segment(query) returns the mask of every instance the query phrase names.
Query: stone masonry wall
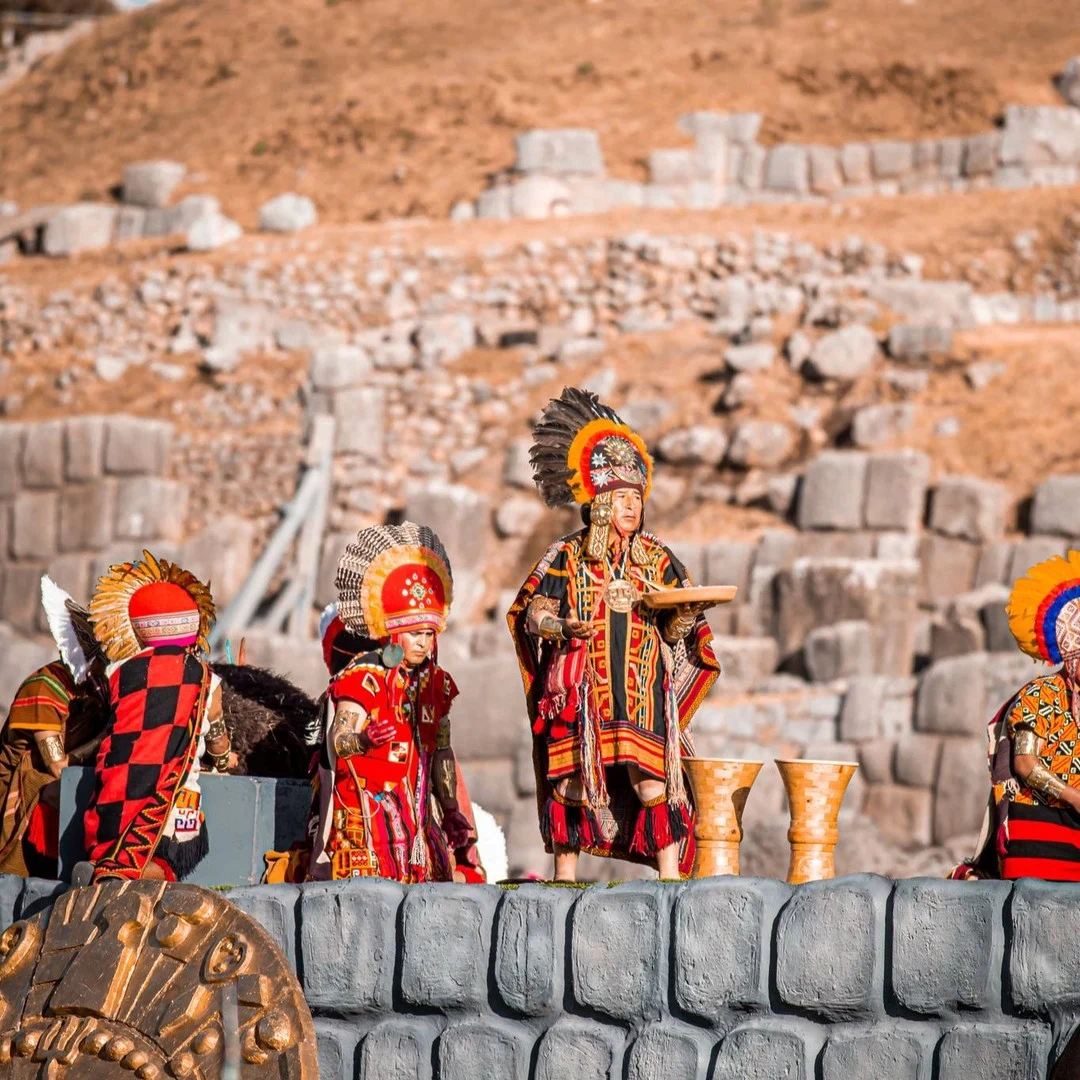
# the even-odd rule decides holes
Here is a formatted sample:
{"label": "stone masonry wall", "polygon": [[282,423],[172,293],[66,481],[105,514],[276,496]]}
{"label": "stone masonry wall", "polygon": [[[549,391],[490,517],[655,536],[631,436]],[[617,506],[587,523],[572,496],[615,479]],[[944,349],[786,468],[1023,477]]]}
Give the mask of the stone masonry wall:
{"label": "stone masonry wall", "polygon": [[877,195],[924,194],[1071,185],[1080,182],[1080,108],[1014,105],[1006,108],[1002,127],[985,133],[936,139],[851,142],[841,146],[782,144],[766,147],[756,141],[763,117],[758,113],[695,112],[679,117],[678,128],[695,140],[692,148],[653,150],[648,156],[649,180],[642,182],[607,177],[597,133],[588,129],[533,130],[517,136],[515,168],[494,178],[492,186],[473,203],[459,203],[451,213],[455,219],[545,218],[573,214],[601,213],[624,207],[710,209],[723,205],[840,200]]}
{"label": "stone masonry wall", "polygon": [[[1072,887],[1032,881],[965,883],[859,875],[795,888],[772,880],[726,877],[679,884],[639,883],[582,889],[529,885],[513,888],[442,885],[407,887],[384,881],[236,888],[228,898],[267,927],[297,971],[316,1019],[322,1080],[476,1080],[856,1080],[1039,1080],[1047,1075],[1075,1030],[1080,1001],[1080,913]],[[38,913],[63,885],[0,877],[0,925]]]}

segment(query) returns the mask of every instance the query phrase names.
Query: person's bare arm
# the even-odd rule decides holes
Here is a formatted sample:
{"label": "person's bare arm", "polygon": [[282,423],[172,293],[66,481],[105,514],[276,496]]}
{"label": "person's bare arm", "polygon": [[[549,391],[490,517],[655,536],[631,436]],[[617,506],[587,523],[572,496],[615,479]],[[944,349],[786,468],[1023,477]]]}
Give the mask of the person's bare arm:
{"label": "person's bare arm", "polygon": [[1071,787],[1064,781],[1052,774],[1041,762],[1039,752],[1042,748],[1042,740],[1032,731],[1022,727],[1013,737],[1013,770],[1017,778],[1025,785],[1049,798],[1059,799],[1080,812],[1080,791]]}
{"label": "person's bare arm", "polygon": [[364,753],[375,747],[383,745],[393,737],[393,726],[388,720],[374,719],[355,701],[344,699],[336,703],[330,736],[336,756],[346,757]]}

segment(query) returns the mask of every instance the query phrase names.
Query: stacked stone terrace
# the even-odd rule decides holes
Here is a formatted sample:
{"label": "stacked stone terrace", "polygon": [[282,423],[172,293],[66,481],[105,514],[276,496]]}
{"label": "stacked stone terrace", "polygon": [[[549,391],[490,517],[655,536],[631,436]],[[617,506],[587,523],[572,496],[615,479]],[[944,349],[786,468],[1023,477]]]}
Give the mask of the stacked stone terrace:
{"label": "stacked stone terrace", "polygon": [[534,130],[516,137],[516,162],[510,171],[495,177],[492,186],[473,203],[459,203],[451,213],[457,219],[545,218],[573,214],[601,213],[625,207],[703,209],[755,203],[844,200],[875,195],[925,194],[1072,185],[1080,181],[1080,110],[1074,107],[1008,106],[999,129],[963,137],[852,142],[839,146],[782,144],[766,147],[756,141],[763,117],[758,113],[694,112],[679,118],[678,129],[695,140],[691,148],[657,149],[648,154],[648,181],[608,178],[597,133],[588,129]]}
{"label": "stacked stone terrace", "polygon": [[[922,879],[894,882],[871,874],[793,888],[778,881],[727,877],[680,884],[641,883],[583,889],[528,885],[503,890],[490,886],[402,886],[384,880],[233,889],[227,898],[264,924],[298,974],[315,1018],[322,1080],[385,1076],[408,1080],[566,1080],[810,1080],[846,1080],[891,1076],[916,1080],[1041,1080],[1066,1052],[1080,1009],[1080,926],[1072,887],[1031,881],[970,884]],[[0,927],[45,910],[64,885],[0,877]]]}

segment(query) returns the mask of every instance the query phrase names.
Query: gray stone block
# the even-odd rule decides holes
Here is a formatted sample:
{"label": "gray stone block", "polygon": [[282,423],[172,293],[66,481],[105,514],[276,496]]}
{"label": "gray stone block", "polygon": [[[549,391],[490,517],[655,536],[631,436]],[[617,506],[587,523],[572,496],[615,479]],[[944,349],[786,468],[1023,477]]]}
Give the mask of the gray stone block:
{"label": "gray stone block", "polygon": [[989,176],[997,169],[1001,134],[997,131],[968,137],[964,141],[964,147],[962,163],[962,172],[965,177]]}
{"label": "gray stone block", "polygon": [[910,729],[911,695],[905,688],[906,680],[899,680],[889,676],[870,674],[850,678],[839,719],[839,738],[843,741],[861,743],[867,740],[885,737],[894,738]]}
{"label": "gray stone block", "polygon": [[505,893],[499,903],[496,920],[494,974],[499,993],[506,1005],[517,1012],[529,1016],[547,1015],[560,1010],[563,1000],[563,980],[566,922],[570,908],[577,895],[575,890],[547,888],[539,885],[525,885]]}
{"label": "gray stone block", "polygon": [[228,901],[257,921],[268,933],[285,955],[293,971],[297,971],[296,939],[297,935],[297,924],[296,915],[300,900],[300,891],[297,886],[285,884],[242,887],[230,890],[228,894]]}
{"label": "gray stone block", "polygon": [[355,1027],[342,1021],[315,1017],[314,1020],[320,1080],[351,1080],[356,1074],[355,1056],[359,1033]]}
{"label": "gray stone block", "polygon": [[770,468],[780,465],[793,449],[795,441],[791,427],[779,421],[759,420],[745,420],[738,424],[728,447],[727,457],[732,464],[744,468]]}
{"label": "gray stone block", "polygon": [[840,529],[857,530],[863,526],[868,456],[860,451],[825,451],[813,459],[804,476],[799,495],[797,521],[801,529]]}
{"label": "gray stone block", "polygon": [[815,342],[804,366],[808,374],[820,380],[836,379],[846,381],[855,380],[872,369],[879,357],[878,342],[872,330],[860,324],[854,324],[824,335]]}
{"label": "gray stone block", "polygon": [[1032,532],[1073,537],[1080,536],[1080,475],[1055,475],[1044,480],[1035,491],[1031,514]]}
{"label": "gray stone block", "polygon": [[937,734],[963,735],[979,735],[985,731],[987,720],[986,670],[987,662],[985,653],[974,653],[938,661],[925,671],[922,677],[918,692],[915,719],[915,726],[919,731]]}
{"label": "gray stone block", "polygon": [[57,898],[68,890],[69,886],[63,882],[30,877],[26,880],[17,905],[16,916],[18,920],[30,919],[52,908]]}
{"label": "gray stone block", "polygon": [[117,212],[114,233],[114,241],[118,243],[129,240],[140,239],[146,235],[146,223],[148,211],[142,207],[130,206],[121,206]]}
{"label": "gray stone block", "polygon": [[954,837],[977,833],[982,823],[989,790],[989,775],[986,759],[986,741],[984,735],[968,737],[948,737],[944,742],[938,778],[935,790],[933,843],[944,844]]}
{"label": "gray stone block", "polygon": [[414,1018],[396,1017],[377,1024],[364,1038],[359,1054],[359,1080],[432,1080],[432,1049],[437,1031],[431,1022]]}
{"label": "gray stone block", "polygon": [[65,443],[64,450],[65,476],[67,480],[79,482],[97,479],[102,474],[105,441],[106,423],[104,416],[70,417],[65,423]]}
{"label": "gray stone block", "polygon": [[653,883],[623,885],[613,889],[595,889],[585,892],[574,906],[572,914],[571,965],[574,995],[583,1006],[622,1020],[659,1017],[661,1006],[660,996],[666,936],[660,929],[666,906],[664,887]]}
{"label": "gray stone block", "polygon": [[865,526],[874,529],[914,532],[920,527],[925,512],[926,494],[931,472],[931,463],[928,455],[919,451],[904,450],[894,453],[876,453],[869,456],[866,480],[865,511]]}
{"label": "gray stone block", "polygon": [[806,147],[792,144],[780,144],[768,150],[765,165],[764,186],[771,191],[794,195],[805,195],[809,190],[809,159]]}
{"label": "gray stone block", "polygon": [[140,474],[160,475],[166,467],[174,425],[165,422],[124,415],[108,417],[105,440],[105,469],[108,473],[121,475]]}
{"label": "gray stone block", "polygon": [[709,1057],[708,1047],[703,1034],[691,1029],[678,1027],[668,1018],[661,1024],[648,1025],[634,1041],[627,1053],[626,1080],[657,1080],[662,1077],[666,1080],[698,1080]]}
{"label": "gray stone block", "polygon": [[0,424],[0,498],[6,498],[15,494],[20,485],[22,450],[26,432],[26,425],[7,422]]}
{"label": "gray stone block", "polygon": [[117,540],[145,541],[162,539],[177,540],[184,536],[189,490],[185,483],[156,476],[134,476],[120,480],[117,489],[113,534]]}
{"label": "gray stone block", "polygon": [[124,167],[122,198],[125,203],[148,208],[163,208],[168,206],[173,192],[186,176],[186,167],[178,162],[159,160],[132,163]]}
{"label": "gray stone block", "polygon": [[259,213],[259,228],[264,231],[283,233],[295,232],[316,225],[318,217],[314,202],[308,197],[294,193],[285,193],[270,200],[261,207]]}
{"label": "gray stone block", "polygon": [[730,1010],[767,1007],[769,999],[768,992],[771,932],[778,912],[792,893],[786,884],[768,879],[718,878],[689,882],[681,891],[676,901],[674,931],[674,993],[681,1009],[715,1023]]}
{"label": "gray stone block", "polygon": [[1011,900],[1010,915],[1012,938],[1008,961],[1012,1000],[1017,1009],[1027,1013],[1046,1015],[1080,1008],[1080,907],[1076,902],[1076,889],[1074,884],[1022,879],[1014,885]]}
{"label": "gray stone block", "polygon": [[450,1024],[438,1040],[439,1080],[475,1080],[480,1077],[489,1080],[528,1080],[531,1041],[527,1031],[520,1026],[491,1020],[482,1020]]}
{"label": "gray stone block", "polygon": [[714,652],[721,665],[725,693],[756,689],[766,679],[775,672],[779,658],[779,649],[774,638],[767,636],[756,637],[734,636],[714,633],[713,642]]}
{"label": "gray stone block", "polygon": [[998,1024],[961,1024],[945,1032],[938,1048],[938,1080],[1030,1080],[1047,1075],[1052,1038],[1050,1029],[1044,1025],[1002,1022]]}
{"label": "gray stone block", "polygon": [[[5,621],[17,629],[29,633],[36,633],[41,609],[40,590],[40,577],[46,568],[44,563],[37,562],[25,564],[10,564],[4,568],[0,578],[3,588],[3,603],[0,607]],[[10,694],[3,703],[5,707],[11,699]],[[25,670],[19,680],[26,675]]]}
{"label": "gray stone block", "polygon": [[829,195],[836,191],[844,182],[841,174],[840,153],[835,147],[811,146],[809,150],[809,188],[814,194]]}
{"label": "gray stone block", "polygon": [[781,999],[788,1005],[805,1009],[832,1021],[878,1016],[883,1010],[881,983],[884,967],[885,907],[891,886],[885,879],[870,875],[858,875],[829,881],[812,883],[799,889],[781,913],[777,924],[775,985]]}
{"label": "gray stone block", "polygon": [[59,487],[63,480],[63,421],[55,420],[31,424],[26,427],[22,458],[22,477],[25,487],[50,489]]}
{"label": "gray stone block", "polygon": [[514,166],[517,172],[557,175],[580,175],[603,176],[605,171],[598,135],[595,131],[586,129],[568,129],[546,130],[535,129],[516,136],[515,141],[516,158]]}
{"label": "gray stone block", "polygon": [[896,780],[901,784],[917,788],[933,788],[936,782],[942,749],[942,737],[915,732],[902,735],[898,740],[894,760]]}
{"label": "gray stone block", "polygon": [[814,1064],[821,1049],[822,1035],[813,1026],[796,1020],[764,1019],[753,1021],[735,1028],[722,1040],[715,1057],[710,1080],[811,1080],[815,1074]]}
{"label": "gray stone block", "polygon": [[870,143],[870,148],[874,178],[880,180],[897,179],[910,173],[913,167],[914,148],[912,143],[898,140],[883,140]]}
{"label": "gray stone block", "polygon": [[583,1020],[563,1019],[558,1021],[547,1030],[541,1040],[536,1055],[534,1080],[610,1080],[614,1054],[611,1030]]}
{"label": "gray stone block", "polygon": [[63,492],[59,505],[59,527],[58,546],[62,553],[101,549],[113,539],[114,520],[116,513],[116,480],[109,478],[94,482],[69,486]]}
{"label": "gray stone block", "polygon": [[390,1010],[392,1003],[397,912],[404,895],[404,887],[383,879],[307,884],[300,888],[300,937],[305,998],[313,1009],[328,1009],[343,1013],[363,1013]]}
{"label": "gray stone block", "polygon": [[454,568],[479,568],[483,566],[486,553],[485,533],[478,533],[475,523],[489,520],[491,508],[485,495],[468,487],[441,483],[434,483],[408,491],[404,516],[409,520],[426,523],[436,530],[446,547]]}
{"label": "gray stone block", "polygon": [[867,622],[860,620],[848,620],[813,629],[807,636],[804,646],[804,659],[807,671],[812,681],[818,683],[825,683],[852,676],[872,674],[874,667],[872,629]]}
{"label": "gray stone block", "polygon": [[735,585],[740,591],[740,600],[745,596],[749,586],[750,573],[754,558],[755,546],[749,542],[731,541],[717,541],[709,545],[706,552],[703,582],[710,583]]}
{"label": "gray stone block", "polygon": [[893,897],[892,989],[900,1005],[913,1012],[935,1015],[948,1015],[963,1009],[993,1010],[1000,1001],[1001,967],[1004,944],[1002,910],[1012,885],[1005,882],[956,882],[928,879],[909,879],[897,882]]}
{"label": "gray stone block", "polygon": [[965,540],[938,535],[929,535],[922,538],[919,549],[919,599],[921,603],[932,604],[970,591],[973,585],[976,567],[980,554],[980,547]]}
{"label": "gray stone block", "polygon": [[1034,535],[1017,541],[1013,547],[1006,580],[1012,582],[1026,575],[1029,569],[1035,565],[1054,556],[1064,556],[1070,545],[1069,541],[1059,536]]}
{"label": "gray stone block", "polygon": [[456,752],[465,760],[512,757],[528,727],[520,672],[513,656],[502,655],[473,660],[455,666],[455,677],[461,692],[455,702],[451,721],[452,737]]}
{"label": "gray stone block", "polygon": [[382,387],[365,385],[351,387],[329,395],[328,407],[311,408],[312,413],[331,412],[335,418],[335,453],[359,454],[372,461],[379,460],[385,449],[385,395]]}
{"label": "gray stone block", "polygon": [[0,929],[5,928],[15,922],[21,896],[25,882],[24,878],[10,874],[1,874],[0,879]]}
{"label": "gray stone block", "polygon": [[[83,552],[60,555],[49,561],[47,571],[50,577],[63,589],[82,602],[91,595],[96,579],[92,575],[94,564],[94,557],[92,553]],[[38,611],[37,629],[43,633],[48,633],[48,625],[43,606]]]}
{"label": "gray stone block", "polygon": [[14,499],[10,544],[10,551],[14,558],[47,560],[57,553],[58,533],[58,494],[54,491],[22,491]]}
{"label": "gray stone block", "polygon": [[[413,887],[407,893],[403,907],[401,966],[401,992],[405,1000],[416,1005],[437,1008],[479,1007],[487,1001],[488,943],[497,889],[440,883]],[[433,941],[439,941],[439,950],[430,948]]]}
{"label": "gray stone block", "polygon": [[856,186],[870,185],[872,179],[870,149],[868,145],[861,143],[847,143],[841,148],[840,160],[845,182],[849,185]]}
{"label": "gray stone block", "polygon": [[930,1080],[932,1074],[933,1054],[938,1035],[937,1027],[902,1023],[893,1021],[862,1029],[835,1029],[831,1032],[822,1057],[822,1080],[861,1080],[872,1077],[876,1080]]}
{"label": "gray stone block", "polygon": [[337,391],[356,385],[365,379],[371,371],[371,361],[365,350],[358,346],[334,343],[317,346],[312,353],[309,374],[312,385],[316,390]]}
{"label": "gray stone block", "polygon": [[877,783],[863,760],[863,776],[869,784],[861,807],[862,811],[877,827],[882,839],[903,849],[930,846],[933,835],[933,791],[925,788],[914,788],[888,782],[888,777]]}
{"label": "gray stone block", "polygon": [[933,355],[949,353],[952,347],[954,329],[950,322],[944,319],[934,321],[915,322],[909,321],[898,323],[890,328],[887,340],[888,353],[893,359],[907,361],[923,361]]}
{"label": "gray stone block", "polygon": [[856,411],[853,420],[851,431],[852,440],[856,446],[868,448],[897,441],[912,428],[916,417],[916,407],[910,403],[882,403],[864,406]]}
{"label": "gray stone block", "polygon": [[1011,499],[1008,489],[997,483],[970,476],[947,476],[940,479],[931,498],[930,527],[944,535],[970,540],[977,543],[998,539],[1002,536]]}
{"label": "gray stone block", "polygon": [[60,208],[45,225],[42,249],[47,256],[60,257],[76,254],[82,251],[101,249],[112,245],[118,209],[114,206],[89,203],[81,203]]}

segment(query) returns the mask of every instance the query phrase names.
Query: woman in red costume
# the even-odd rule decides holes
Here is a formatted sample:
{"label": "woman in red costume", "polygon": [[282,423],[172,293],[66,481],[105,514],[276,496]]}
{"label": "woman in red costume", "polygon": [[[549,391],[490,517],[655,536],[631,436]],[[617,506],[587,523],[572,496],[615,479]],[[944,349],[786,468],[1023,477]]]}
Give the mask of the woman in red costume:
{"label": "woman in red costume", "polygon": [[379,875],[407,883],[454,879],[454,852],[469,846],[475,835],[459,806],[457,772],[450,741],[450,709],[458,688],[435,660],[436,638],[444,628],[453,593],[449,557],[431,529],[406,522],[399,526],[378,526],[362,530],[340,560],[337,576],[338,614],[347,631],[372,646],[354,656],[332,676],[327,695],[326,734],[322,742],[318,774],[318,817],[310,874],[317,880]]}

